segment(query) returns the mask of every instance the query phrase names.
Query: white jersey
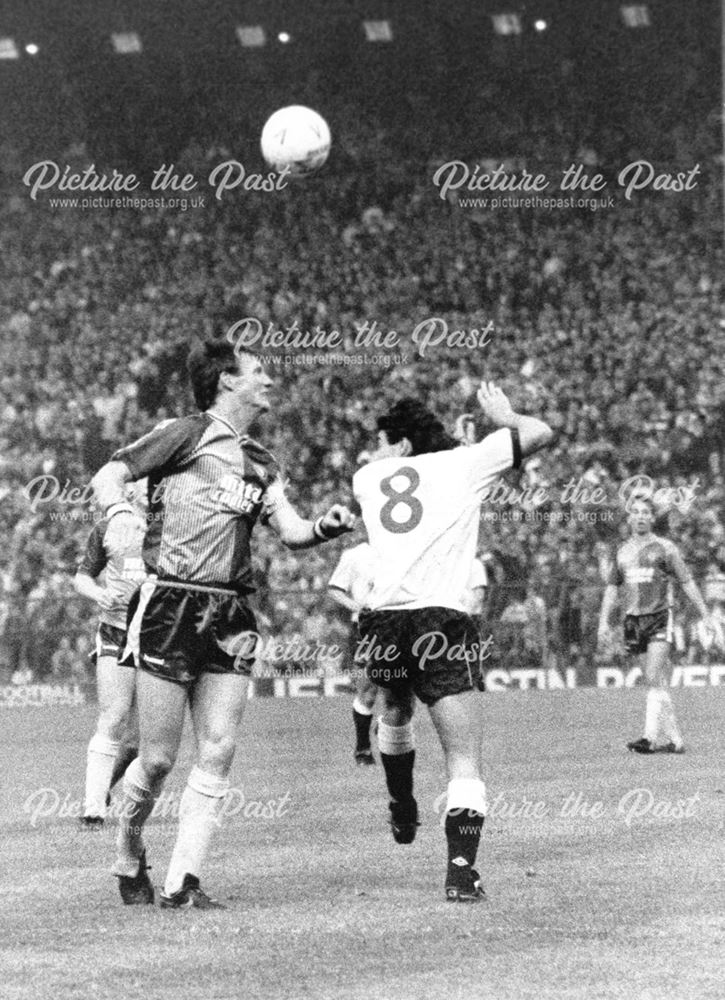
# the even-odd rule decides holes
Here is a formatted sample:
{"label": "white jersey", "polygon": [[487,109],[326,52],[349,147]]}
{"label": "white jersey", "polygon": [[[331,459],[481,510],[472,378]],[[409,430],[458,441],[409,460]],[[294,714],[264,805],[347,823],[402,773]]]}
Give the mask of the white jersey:
{"label": "white jersey", "polygon": [[371,546],[366,541],[344,551],[327,585],[341,590],[349,596],[356,605],[356,610],[352,612],[352,620],[357,621],[360,609],[366,606],[373,583],[373,560]]}
{"label": "white jersey", "polygon": [[520,450],[517,431],[501,428],[476,445],[410,457],[392,457],[377,460],[358,470],[353,479],[353,491],[360,505],[376,567],[373,587],[366,604],[369,609],[409,609],[440,606],[465,611],[467,604],[465,595],[476,550],[482,492],[502,473],[520,463]]}
{"label": "white jersey", "polygon": [[477,614],[479,611],[478,602],[478,596],[475,592],[488,586],[488,580],[486,568],[479,558],[475,558],[472,564],[468,577],[465,591],[463,596],[464,610],[469,614]]}

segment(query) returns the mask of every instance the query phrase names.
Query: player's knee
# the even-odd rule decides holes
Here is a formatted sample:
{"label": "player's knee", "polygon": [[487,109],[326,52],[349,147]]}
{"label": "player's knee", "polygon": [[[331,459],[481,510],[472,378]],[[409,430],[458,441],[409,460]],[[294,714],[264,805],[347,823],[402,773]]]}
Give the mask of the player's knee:
{"label": "player's knee", "polygon": [[225,776],[231,767],[236,747],[236,741],[232,735],[225,735],[212,738],[203,739],[199,740],[199,767],[206,772],[219,776]]}
{"label": "player's knee", "polygon": [[139,755],[140,763],[150,782],[154,783],[162,781],[166,777],[173,767],[175,762],[175,755],[167,749],[162,747],[151,747],[143,750]]}
{"label": "player's knee", "polygon": [[126,706],[110,706],[102,711],[99,716],[98,732],[111,739],[120,740],[124,737],[129,727],[130,721],[130,714]]}

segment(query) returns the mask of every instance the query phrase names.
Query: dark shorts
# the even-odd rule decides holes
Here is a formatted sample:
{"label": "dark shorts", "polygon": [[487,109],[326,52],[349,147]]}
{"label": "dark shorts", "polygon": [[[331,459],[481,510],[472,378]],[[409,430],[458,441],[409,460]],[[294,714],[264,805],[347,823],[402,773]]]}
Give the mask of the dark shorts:
{"label": "dark shorts", "polygon": [[627,652],[631,655],[644,654],[647,650],[650,641],[661,641],[672,642],[672,617],[668,608],[651,614],[635,616],[630,614],[624,618],[624,641]]}
{"label": "dark shorts", "polygon": [[202,673],[232,674],[250,676],[253,667],[258,636],[256,620],[243,595],[205,590],[183,589],[161,582],[143,584],[130,609],[129,642],[139,669],[186,687],[191,686]]}
{"label": "dark shorts", "polygon": [[127,634],[125,629],[102,622],[100,622],[96,635],[95,644],[95,649],[91,652],[90,657],[95,666],[100,657],[113,657],[120,665],[134,667],[134,662],[122,659],[121,655],[126,646]]}
{"label": "dark shorts", "polygon": [[423,609],[370,611],[361,613],[359,623],[360,640],[367,652],[367,676],[377,685],[394,691],[411,689],[424,704],[431,705],[442,698],[474,690],[483,690],[483,674],[481,664],[482,645],[476,624],[470,616],[450,608],[432,607]]}

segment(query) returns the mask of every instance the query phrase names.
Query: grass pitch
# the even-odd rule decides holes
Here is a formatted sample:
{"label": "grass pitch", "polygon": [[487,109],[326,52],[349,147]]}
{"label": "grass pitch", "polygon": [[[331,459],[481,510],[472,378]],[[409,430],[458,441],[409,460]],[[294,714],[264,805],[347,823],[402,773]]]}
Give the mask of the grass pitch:
{"label": "grass pitch", "polygon": [[[441,822],[444,781],[440,750],[425,711],[417,713],[417,793],[423,825],[413,846],[396,846],[386,824],[386,798],[381,768],[353,767],[350,699],[257,700],[249,704],[232,780],[236,792],[202,884],[230,907],[224,912],[175,911],[123,906],[108,870],[113,857],[114,822],[101,833],[82,833],[69,813],[81,797],[86,744],[94,722],[93,709],[5,709],[0,716],[0,750],[3,762],[0,792],[0,994],[4,1000],[233,1000],[240,998],[340,1000],[529,1000],[696,1000],[723,996],[725,779],[725,689],[678,690],[674,696],[689,750],[685,756],[638,757],[624,751],[625,740],[640,735],[645,704],[642,690],[512,692],[486,697],[486,772],[491,810],[478,858],[489,900],[475,905],[451,905],[444,901],[445,845]],[[191,762],[189,739],[167,789],[166,812],[148,825],[146,841],[154,882],[162,884],[176,829],[171,817]]]}

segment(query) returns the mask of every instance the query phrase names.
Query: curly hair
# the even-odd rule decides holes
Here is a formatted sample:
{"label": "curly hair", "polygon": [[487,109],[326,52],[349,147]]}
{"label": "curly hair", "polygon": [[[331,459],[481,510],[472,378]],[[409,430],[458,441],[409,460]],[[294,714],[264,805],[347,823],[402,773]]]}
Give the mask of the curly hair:
{"label": "curly hair", "polygon": [[196,404],[201,411],[207,410],[216,400],[220,375],[225,372],[235,374],[239,372],[238,359],[241,353],[252,353],[238,351],[229,341],[220,339],[200,342],[190,350],[186,364],[187,370]]}
{"label": "curly hair", "polygon": [[394,444],[405,438],[410,441],[413,455],[428,453],[451,449],[459,446],[459,442],[446,431],[441,421],[418,400],[411,398],[400,399],[385,415],[378,418],[377,423],[378,430],[385,431],[389,443]]}

